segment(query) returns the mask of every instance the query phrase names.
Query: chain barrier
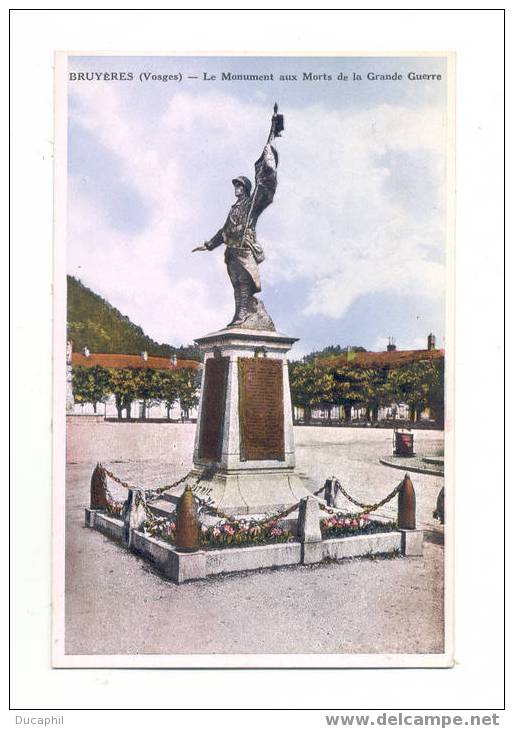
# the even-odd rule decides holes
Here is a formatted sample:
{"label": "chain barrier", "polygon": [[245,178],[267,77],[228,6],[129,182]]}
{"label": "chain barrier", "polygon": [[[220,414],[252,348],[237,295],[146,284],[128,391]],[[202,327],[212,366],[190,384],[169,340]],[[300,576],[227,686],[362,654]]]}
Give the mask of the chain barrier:
{"label": "chain barrier", "polygon": [[379,509],[398,495],[404,481],[402,481],[384,498],[380,501],[374,504],[364,504],[356,500],[345,491],[337,479],[334,479],[336,484],[336,488],[352,503],[362,509],[362,511],[356,514],[345,514],[341,511],[332,509],[325,505],[320,503],[320,508],[326,512],[334,515],[354,518],[358,518],[362,516],[373,512]]}
{"label": "chain barrier", "polygon": [[355,505],[363,509],[365,513],[375,511],[390,501],[396,496],[397,496],[403,484],[403,480],[382,500],[373,504],[364,504],[353,499],[344,489],[338,480],[336,480],[336,486],[341,493],[350,501]]}
{"label": "chain barrier", "polygon": [[[161,494],[179,486],[187,480],[188,474],[172,484],[153,489],[144,489],[131,486],[100,464],[105,475],[124,488],[136,492],[136,505],[141,503],[149,519],[163,518],[172,521],[172,517],[160,517],[152,511],[148,501],[153,501]],[[319,505],[320,509],[330,514],[344,517],[358,518],[377,510],[393,499],[399,492],[402,486],[403,480],[382,500],[373,504],[366,504],[355,499],[344,489],[339,480],[333,477],[332,482],[340,493],[353,504],[363,510],[357,514],[346,514],[337,509],[333,509],[320,502]],[[198,487],[199,483],[207,477],[214,475],[215,467],[206,467],[196,480],[192,488],[194,497],[203,510],[230,523],[237,524],[239,520],[223,511],[199,496],[194,490]],[[287,509],[270,516],[267,516],[260,520],[252,521],[255,525],[266,527],[288,516],[299,507],[299,501]],[[114,509],[118,509],[123,502],[116,502],[106,483],[105,487],[107,498],[113,505]],[[326,488],[325,484],[313,493],[314,497],[320,495]]]}
{"label": "chain barrier", "polygon": [[[144,489],[140,486],[132,486],[126,481],[124,481],[106,468],[101,463],[100,466],[105,475],[112,479],[116,483],[129,491],[134,491],[145,494],[146,501],[154,501],[157,497],[166,492],[181,486],[187,479],[189,475],[188,473],[184,476],[174,483],[154,489]],[[204,479],[211,469],[207,467],[200,475],[193,487],[194,488]]]}
{"label": "chain barrier", "polygon": [[[135,491],[141,500],[136,500],[136,504],[142,503],[148,517],[154,519],[158,516],[152,511],[148,501],[152,501],[159,495],[169,490],[179,486],[188,478],[188,474],[173,484],[154,489],[144,489],[132,486],[127,482],[122,480],[100,463],[103,473],[125,489]],[[194,497],[199,504],[206,512],[232,523],[238,523],[237,519],[214,506],[194,492],[195,488],[208,476],[213,475],[214,471],[212,467],[206,467],[196,480],[192,487]],[[299,507],[299,501],[284,511],[254,522],[256,525],[267,526],[287,516]],[[111,494],[106,484],[106,492],[110,500],[116,503]]]}
{"label": "chain barrier", "polygon": [[142,505],[145,512],[148,520],[154,523],[158,520],[173,521],[170,517],[163,517],[159,515],[152,511],[152,507],[148,504],[145,498],[138,493],[139,501],[136,495],[136,505]]}
{"label": "chain barrier", "polygon": [[368,508],[369,504],[366,504],[358,501],[349,494],[342,486],[339,480],[334,477],[332,480],[335,485],[336,490],[343,494],[347,499],[349,501],[356,506],[360,508],[364,509]]}
{"label": "chain barrier", "polygon": [[151,494],[150,500],[154,500],[163,493],[167,491],[171,490],[181,485],[187,480],[188,474],[186,475],[174,483],[170,485],[160,487],[156,489],[149,489],[145,491],[145,494]]}
{"label": "chain barrier", "polygon": [[[150,527],[166,523],[175,523],[171,516],[162,516],[155,513],[147,502],[144,492],[135,490],[134,505],[136,507],[142,505],[146,515],[146,522],[148,522]],[[124,505],[125,507],[126,501]]]}
{"label": "chain barrier", "polygon": [[300,501],[295,504],[287,509],[281,512],[261,521],[257,522],[260,525],[265,526],[269,526],[273,523],[280,520],[285,518],[294,511],[300,507]]}
{"label": "chain barrier", "polygon": [[[157,519],[161,518],[168,519],[165,517],[160,517],[152,510],[147,501],[153,501],[161,494],[176,487],[181,485],[187,478],[188,474],[172,484],[163,486],[156,489],[144,489],[132,486],[127,482],[121,479],[101,464],[99,464],[103,474],[111,479],[116,483],[127,490],[135,492],[135,505],[142,505],[149,520],[153,522]],[[122,516],[126,502],[116,500],[113,496],[107,484],[107,480],[105,478],[105,492],[109,505],[108,510],[116,516]],[[200,475],[195,485],[204,477],[205,472]]]}
{"label": "chain barrier", "polygon": [[[252,519],[252,524],[264,527],[270,526],[281,519],[283,519],[299,507],[300,503],[299,501],[287,509],[270,516],[267,516],[260,520],[256,520]],[[194,497],[199,503],[203,509],[212,515],[217,516],[229,522],[238,524],[241,521],[226,513],[194,494]]]}
{"label": "chain barrier", "polygon": [[110,501],[114,503],[117,503],[117,500],[113,497],[112,493],[108,487],[106,483],[105,484],[105,490],[106,496],[108,501]]}
{"label": "chain barrier", "polygon": [[238,520],[232,516],[227,514],[221,510],[217,508],[207,501],[203,499],[193,492],[194,498],[203,510],[212,515],[217,516],[229,522],[233,523],[237,523]]}
{"label": "chain barrier", "polygon": [[[179,486],[187,479],[189,474],[186,475],[172,484],[153,489],[144,489],[140,487],[132,486],[128,482],[124,481],[100,464],[100,466],[104,474],[110,478],[116,483],[126,489],[138,492],[139,493],[144,493],[148,500],[154,500],[163,493]],[[199,479],[203,478],[203,473]]]}
{"label": "chain barrier", "polygon": [[126,502],[116,500],[113,496],[105,480],[105,493],[108,505],[107,510],[114,516],[120,516],[123,510],[124,504]]}
{"label": "chain barrier", "polygon": [[[173,521],[172,516],[161,516],[155,513],[148,502],[153,501],[161,494],[180,485],[186,481],[189,475],[187,474],[176,482],[170,485],[160,487],[156,489],[143,489],[139,487],[131,486],[128,482],[124,481],[100,464],[100,466],[105,475],[127,490],[135,492],[135,505],[142,505],[149,520],[153,521],[158,520]],[[203,479],[213,474],[213,468],[208,466],[203,470],[194,483],[192,487],[193,492]],[[105,488],[107,497],[113,504],[119,512],[126,502],[116,501],[105,482]],[[206,507],[212,509],[211,505],[204,501],[194,494],[195,498]],[[237,521],[222,512],[218,512],[220,516],[228,520]]]}

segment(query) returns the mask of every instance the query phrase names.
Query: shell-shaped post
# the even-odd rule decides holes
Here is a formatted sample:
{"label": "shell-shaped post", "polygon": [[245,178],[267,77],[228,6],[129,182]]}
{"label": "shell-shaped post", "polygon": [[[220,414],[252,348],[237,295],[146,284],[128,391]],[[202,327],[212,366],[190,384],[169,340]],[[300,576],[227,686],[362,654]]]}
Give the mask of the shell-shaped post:
{"label": "shell-shaped post", "polygon": [[106,482],[106,475],[101,463],[98,462],[92,474],[90,489],[90,508],[93,510],[97,510],[106,509],[108,505]]}
{"label": "shell-shaped post", "polygon": [[412,482],[408,473],[406,473],[402,482],[398,495],[398,528],[403,529],[412,530],[416,529],[416,500],[414,488]]}
{"label": "shell-shaped post", "polygon": [[198,551],[200,547],[200,526],[198,517],[198,513],[191,487],[188,484],[178,502],[177,509],[177,523],[175,544],[178,551],[193,552]]}

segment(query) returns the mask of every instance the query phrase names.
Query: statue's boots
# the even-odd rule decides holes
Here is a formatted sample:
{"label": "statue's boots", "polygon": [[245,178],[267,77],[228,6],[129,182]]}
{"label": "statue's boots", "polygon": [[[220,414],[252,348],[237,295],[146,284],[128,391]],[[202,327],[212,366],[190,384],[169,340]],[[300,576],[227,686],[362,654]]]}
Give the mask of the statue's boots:
{"label": "statue's boots", "polygon": [[239,319],[239,314],[241,306],[241,295],[240,286],[235,286],[234,288],[235,310],[234,315],[231,321],[227,324],[227,328],[233,325],[238,323]]}
{"label": "statue's boots", "polygon": [[252,282],[249,280],[247,281],[241,281],[239,286],[234,290],[236,305],[236,310],[235,317],[231,323],[233,325],[242,325],[251,313],[251,305],[253,298]]}

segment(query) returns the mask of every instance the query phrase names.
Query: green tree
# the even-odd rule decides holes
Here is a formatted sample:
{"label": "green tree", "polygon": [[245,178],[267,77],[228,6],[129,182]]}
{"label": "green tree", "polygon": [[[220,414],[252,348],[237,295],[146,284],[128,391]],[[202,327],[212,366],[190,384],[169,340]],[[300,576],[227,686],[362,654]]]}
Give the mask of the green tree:
{"label": "green tree", "polygon": [[156,373],[156,377],[159,394],[160,399],[164,402],[167,412],[167,419],[170,419],[170,411],[174,404],[178,400],[180,393],[180,382],[178,374],[181,370],[171,370],[169,371],[159,371]]}
{"label": "green tree", "polygon": [[385,367],[371,367],[362,369],[362,380],[361,384],[362,390],[362,401],[367,410],[367,416],[368,420],[377,422],[378,418],[378,411],[381,406],[389,405],[393,400],[393,392],[390,381],[388,377],[388,369]]}
{"label": "green tree", "polygon": [[180,401],[181,413],[182,420],[188,420],[190,416],[190,410],[196,407],[199,402],[199,391],[201,376],[198,370],[191,368],[181,368],[176,371],[178,386],[178,397]]}
{"label": "green tree", "polygon": [[444,358],[431,361],[432,369],[432,375],[430,382],[428,397],[428,403],[437,426],[443,428],[445,416],[444,414],[445,398],[445,367]]}
{"label": "green tree", "polygon": [[407,404],[410,410],[410,416],[413,421],[419,418],[424,409],[431,408],[439,425],[444,422],[444,364],[442,360],[423,360],[410,363],[390,371],[389,377],[392,392],[396,395],[396,399]]}
{"label": "green tree", "polygon": [[80,366],[75,366],[72,370],[72,383],[73,395],[75,403],[81,404],[90,403],[90,393],[88,372],[88,368]]}
{"label": "green tree", "polygon": [[349,345],[343,348],[339,345],[330,345],[320,350],[313,351],[309,354],[304,356],[303,361],[306,362],[312,362],[317,359],[338,357],[349,352],[359,353],[368,351],[364,347]]}
{"label": "green tree", "polygon": [[127,368],[110,369],[111,391],[115,399],[115,403],[119,419],[122,419],[124,409],[126,412],[126,416],[129,420],[131,416],[131,405],[137,395],[135,378],[132,370]]}
{"label": "green tree", "polygon": [[106,401],[110,393],[111,389],[110,373],[107,369],[99,365],[91,367],[75,366],[72,371],[72,385],[75,402],[80,403],[89,403],[93,405],[93,409],[96,414],[97,410],[97,403]]}
{"label": "green tree", "polygon": [[332,396],[334,403],[343,407],[345,420],[350,421],[352,408],[365,405],[365,381],[366,379],[365,370],[357,366],[348,364],[342,364],[329,369],[333,380]]}
{"label": "green tree", "polygon": [[153,405],[160,403],[160,383],[157,371],[150,368],[138,368],[133,370],[136,397],[142,401],[142,419],[146,419],[147,413],[147,409]]}
{"label": "green tree", "polygon": [[312,408],[317,406],[330,404],[334,402],[332,393],[333,389],[333,378],[331,372],[325,368],[320,367],[312,362],[289,362],[289,368],[290,386],[292,402],[294,406],[301,407],[304,409],[304,414],[305,422],[310,422],[312,417]]}

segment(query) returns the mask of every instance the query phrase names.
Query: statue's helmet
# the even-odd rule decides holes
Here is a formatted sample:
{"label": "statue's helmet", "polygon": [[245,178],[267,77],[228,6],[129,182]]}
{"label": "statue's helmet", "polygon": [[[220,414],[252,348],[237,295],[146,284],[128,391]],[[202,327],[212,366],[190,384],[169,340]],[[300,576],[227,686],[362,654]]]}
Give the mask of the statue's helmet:
{"label": "statue's helmet", "polygon": [[234,185],[237,183],[242,184],[248,196],[251,194],[252,184],[251,182],[247,177],[243,176],[240,176],[233,179],[232,180],[232,184]]}

